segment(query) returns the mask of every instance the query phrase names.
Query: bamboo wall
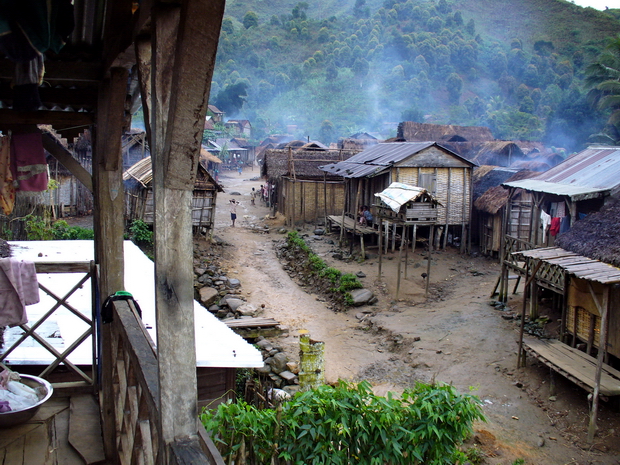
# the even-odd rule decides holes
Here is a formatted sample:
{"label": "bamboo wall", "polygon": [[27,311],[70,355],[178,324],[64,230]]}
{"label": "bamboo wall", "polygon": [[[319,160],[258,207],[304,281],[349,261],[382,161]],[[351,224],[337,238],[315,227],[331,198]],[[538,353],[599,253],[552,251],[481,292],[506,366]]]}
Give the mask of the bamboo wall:
{"label": "bamboo wall", "polygon": [[394,181],[426,188],[431,187],[424,185],[422,178],[426,175],[434,178],[434,191],[432,195],[442,204],[438,206],[437,224],[459,225],[469,223],[471,207],[471,169],[458,167],[401,167],[393,169],[392,177]]}
{"label": "bamboo wall", "polygon": [[[599,344],[601,317],[591,295],[587,281],[572,277],[568,291],[566,323],[566,329],[569,333],[574,334],[583,342],[588,342],[592,331],[593,347],[598,348]],[[608,353],[620,359],[620,290],[611,288],[608,334]],[[605,285],[598,283],[592,283],[597,298],[601,303]]]}
{"label": "bamboo wall", "polygon": [[298,223],[314,222],[328,215],[342,214],[345,203],[345,197],[344,182],[336,181],[329,181],[325,182],[317,180],[295,180],[284,177],[282,181],[282,188],[279,193],[278,210],[287,217],[288,221]]}

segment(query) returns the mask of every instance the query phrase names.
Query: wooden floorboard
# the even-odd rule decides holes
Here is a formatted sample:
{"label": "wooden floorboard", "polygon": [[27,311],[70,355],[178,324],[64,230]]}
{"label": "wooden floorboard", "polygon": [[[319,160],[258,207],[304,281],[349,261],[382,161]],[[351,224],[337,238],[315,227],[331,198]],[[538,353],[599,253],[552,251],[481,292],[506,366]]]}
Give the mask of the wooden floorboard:
{"label": "wooden floorboard", "polygon": [[82,394],[84,395],[72,395],[71,400],[69,430],[69,442],[88,465],[104,463],[105,461],[99,410],[99,406],[92,395]]}
{"label": "wooden floorboard", "polygon": [[[532,338],[526,338],[524,341],[525,347],[534,352],[550,366],[560,373],[565,373],[579,381],[579,382],[593,390],[595,383],[594,381],[596,369],[596,359],[586,354],[556,340],[543,340]],[[620,395],[620,380],[613,375],[618,372],[604,363],[601,376],[600,389],[601,394],[605,396],[615,396]]]}
{"label": "wooden floorboard", "polygon": [[[376,229],[358,224],[355,224],[353,218],[345,217],[344,226],[346,230],[352,232],[355,226],[355,233],[360,235],[364,234],[378,234],[378,231]],[[342,216],[329,216],[328,219],[331,224],[337,226],[340,228],[343,226]]]}
{"label": "wooden floorboard", "polygon": [[[26,423],[7,428],[0,429],[0,465],[78,465],[104,463],[102,441],[100,429],[93,433],[100,424],[100,416],[97,403],[94,396],[88,395],[86,400],[82,394],[77,396],[73,403],[76,412],[75,429],[73,435],[75,443],[87,444],[87,452],[82,451],[87,460],[83,458],[69,442],[71,398],[55,395],[44,404],[33,418]],[[92,451],[101,450],[101,455],[97,452]],[[79,440],[75,438],[80,436]]]}

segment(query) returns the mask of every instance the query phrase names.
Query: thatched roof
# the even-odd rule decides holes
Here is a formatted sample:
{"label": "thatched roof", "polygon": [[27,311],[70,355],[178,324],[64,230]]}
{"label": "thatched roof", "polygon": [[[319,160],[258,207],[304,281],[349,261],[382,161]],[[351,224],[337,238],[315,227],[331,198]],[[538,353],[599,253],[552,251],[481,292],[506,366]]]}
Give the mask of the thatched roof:
{"label": "thatched roof", "polygon": [[598,212],[592,213],[585,218],[575,223],[570,230],[557,236],[555,245],[564,249],[587,257],[605,262],[616,267],[620,267],[620,236],[618,232],[618,224],[620,224],[620,200],[614,199]]}
{"label": "thatched roof", "polygon": [[494,139],[490,129],[486,127],[471,126],[441,125],[435,124],[419,123],[406,121],[399,124],[397,137],[409,141],[426,141],[447,142],[488,141]]}
{"label": "thatched roof", "polygon": [[[153,180],[153,175],[151,157],[148,156],[134,164],[123,173],[123,180],[126,186],[142,186],[142,188],[150,188]],[[196,176],[194,189],[211,189],[215,188],[218,192],[223,192],[223,188],[217,183],[203,165],[199,162],[197,176]]]}
{"label": "thatched roof", "polygon": [[473,173],[472,181],[473,185],[473,197],[474,201],[484,194],[488,190],[493,187],[499,186],[517,173],[517,170],[489,165],[485,165],[483,166],[475,167]]}
{"label": "thatched roof", "polygon": [[519,160],[511,165],[512,168],[519,169],[523,169],[533,171],[540,173],[547,171],[553,166],[543,161],[535,160]]}
{"label": "thatched roof", "polygon": [[525,155],[521,149],[516,143],[509,141],[495,140],[484,142],[474,159],[474,161],[480,165],[492,165],[506,167],[510,166],[513,162],[526,159]]}
{"label": "thatched roof", "polygon": [[[287,149],[271,149],[264,152],[263,159],[264,160],[261,171],[261,175],[271,180],[287,176],[294,176],[298,178],[309,179],[323,179],[325,172],[320,170],[319,167],[329,163],[333,163],[347,159],[359,152],[342,150],[334,151],[298,150],[290,151]],[[328,174],[328,179],[334,178]]]}
{"label": "thatched roof", "polygon": [[[494,215],[498,213],[501,208],[505,206],[509,196],[509,190],[500,185],[496,185],[487,189],[474,203],[474,207],[479,210]],[[523,170],[513,174],[512,176],[502,182],[517,181],[523,179],[529,179],[539,174],[533,171]]]}

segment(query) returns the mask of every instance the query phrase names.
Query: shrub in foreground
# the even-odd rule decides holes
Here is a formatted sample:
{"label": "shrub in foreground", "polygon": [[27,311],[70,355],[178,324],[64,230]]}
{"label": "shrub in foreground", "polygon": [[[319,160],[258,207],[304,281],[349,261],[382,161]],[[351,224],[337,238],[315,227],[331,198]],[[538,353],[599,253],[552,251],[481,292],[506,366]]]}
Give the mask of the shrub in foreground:
{"label": "shrub in foreground", "polygon": [[469,394],[460,394],[450,385],[420,383],[404,392],[401,398],[375,396],[367,382],[356,384],[340,381],[336,387],[322,386],[315,390],[297,393],[291,400],[278,406],[277,410],[270,409],[260,410],[243,402],[222,404],[214,411],[205,410],[200,419],[212,436],[218,448],[227,461],[232,459],[237,463],[266,464],[352,464],[453,464],[466,460],[459,447],[472,432],[473,421],[484,419],[479,398]]}

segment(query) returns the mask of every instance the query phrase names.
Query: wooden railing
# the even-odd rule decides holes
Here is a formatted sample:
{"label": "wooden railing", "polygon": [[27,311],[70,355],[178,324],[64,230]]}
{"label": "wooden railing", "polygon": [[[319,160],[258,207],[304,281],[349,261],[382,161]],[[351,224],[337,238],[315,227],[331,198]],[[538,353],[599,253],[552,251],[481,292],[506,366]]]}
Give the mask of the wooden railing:
{"label": "wooden railing", "polygon": [[136,309],[131,301],[117,301],[112,304],[111,321],[103,324],[104,350],[104,366],[102,400],[104,427],[104,441],[107,441],[106,451],[117,456],[110,459],[123,465],[150,464],[201,463],[219,465],[224,465],[223,459],[197,419],[196,439],[167,445],[163,441],[158,409],[159,390],[157,360],[154,345],[138,316]]}
{"label": "wooden railing", "polygon": [[[70,296],[89,282],[91,286],[91,295],[95,295],[93,286],[96,280],[92,278],[96,270],[93,261],[77,261],[75,262],[35,262],[37,274],[59,273],[68,274],[77,273],[76,282],[70,290],[62,296],[56,295],[54,289],[49,289],[39,282],[39,288],[56,302],[38,320],[31,325],[27,324],[19,325],[24,333],[0,355],[0,364],[9,363],[9,357],[19,346],[32,339],[50,353],[55,358],[38,376],[45,378],[61,364],[77,374],[84,384],[92,386],[96,383],[96,374],[93,369],[93,375],[87,374],[75,364],[68,360],[70,354],[90,337],[93,345],[92,354],[96,353],[95,347],[94,316],[92,310],[95,306],[90,304],[87,312],[76,308],[68,302]],[[74,316],[88,325],[84,331],[67,347],[62,352],[48,342],[44,336],[40,335],[37,331],[61,308],[67,310]],[[94,357],[91,364],[95,366]]]}

